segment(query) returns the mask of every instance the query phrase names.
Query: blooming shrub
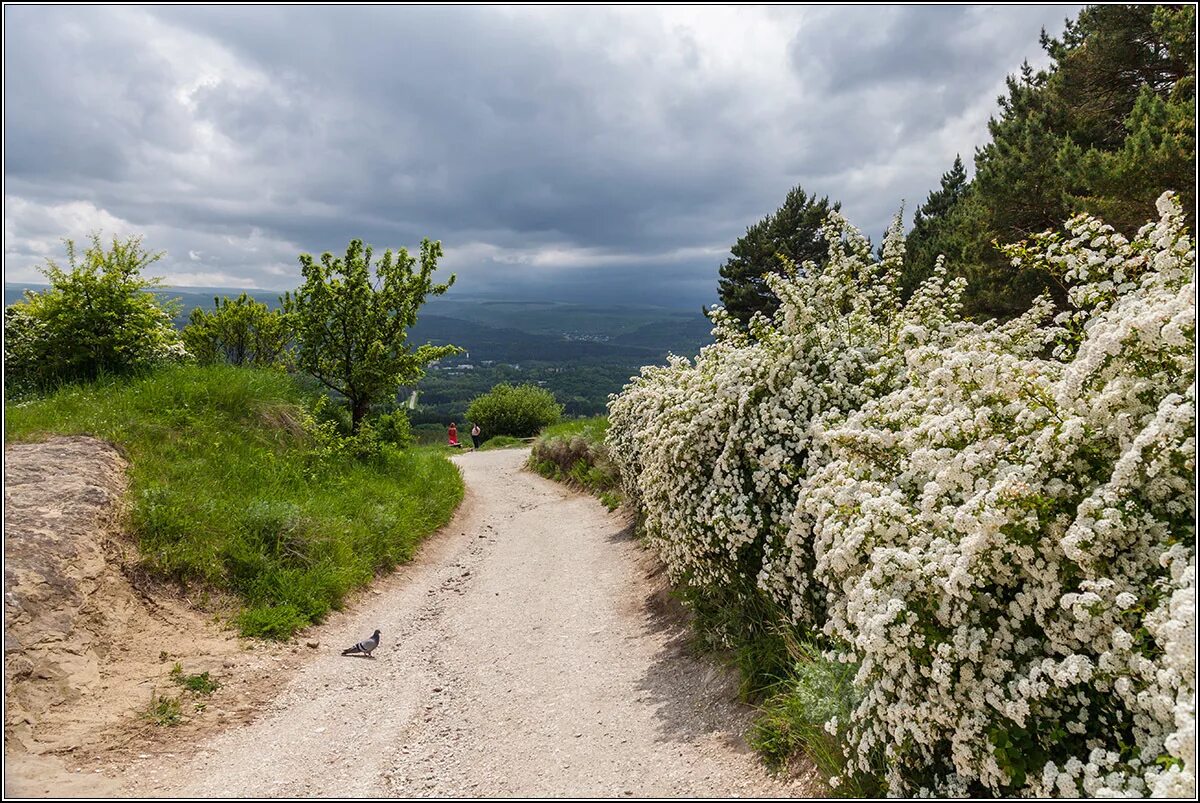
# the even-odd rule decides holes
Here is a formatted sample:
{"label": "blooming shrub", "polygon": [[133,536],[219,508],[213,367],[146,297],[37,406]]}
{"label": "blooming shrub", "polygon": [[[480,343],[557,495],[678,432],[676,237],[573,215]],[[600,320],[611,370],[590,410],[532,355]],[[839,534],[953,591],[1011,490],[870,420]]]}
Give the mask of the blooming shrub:
{"label": "blooming shrub", "polygon": [[806,278],[767,276],[782,305],[772,321],[755,317],[750,338],[720,309],[712,311],[715,343],[703,349],[694,364],[674,356],[667,367],[648,367],[610,405],[609,442],[625,483],[627,497],[638,502],[645,513],[645,530],[664,558],[673,581],[702,590],[727,584],[739,576],[759,577],[804,624],[819,625],[823,600],[803,587],[813,568],[812,552],[785,548],[798,489],[812,469],[826,461],[826,446],[816,436],[824,422],[891,390],[903,374],[905,348],[920,340],[953,337],[962,279],[947,285],[941,266],[907,304],[900,304],[899,279],[904,249],[898,216],[888,234],[882,261],[872,261],[869,243],[836,212],[822,229],[830,245],[828,263],[819,271],[808,262]]}
{"label": "blooming shrub", "polygon": [[740,335],[717,313],[714,343],[696,358],[646,370],[610,403],[609,443],[630,497],[642,506],[648,534],[676,580],[704,592],[747,577],[787,607],[796,626],[824,637],[829,655],[857,667],[858,705],[845,721],[827,724],[844,739],[851,772],[881,772],[891,794],[1178,795],[1195,791],[1195,358],[1194,251],[1177,201],[1164,194],[1158,223],[1148,224],[1130,241],[1091,217],[1072,219],[1070,240],[1047,235],[1008,250],[1017,267],[1045,267],[1068,282],[1071,308],[1057,315],[1045,298],[1012,322],[978,324],[957,319],[962,284],[945,284],[940,271],[902,305],[896,287],[904,247],[897,224],[889,233],[880,261],[836,214],[827,225],[830,264],[771,281],[783,304],[773,319],[753,322],[753,339]]}

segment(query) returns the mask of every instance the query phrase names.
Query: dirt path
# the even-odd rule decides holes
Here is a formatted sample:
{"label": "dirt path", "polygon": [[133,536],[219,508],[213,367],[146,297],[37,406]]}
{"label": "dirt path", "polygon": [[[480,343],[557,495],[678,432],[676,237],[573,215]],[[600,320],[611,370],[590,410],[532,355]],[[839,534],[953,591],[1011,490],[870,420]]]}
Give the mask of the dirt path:
{"label": "dirt path", "polygon": [[[254,723],[227,731],[196,750],[188,761],[153,756],[125,768],[126,795],[153,796],[758,796],[798,795],[808,791],[808,783],[769,778],[739,738],[748,711],[735,703],[727,674],[687,653],[685,627],[662,603],[661,580],[619,516],[607,514],[597,501],[521,470],[525,450],[503,450],[458,456],[467,483],[467,499],[455,521],[408,565],[319,629],[320,653],[298,672]],[[342,657],[338,651],[379,627],[384,636],[374,659]]]}

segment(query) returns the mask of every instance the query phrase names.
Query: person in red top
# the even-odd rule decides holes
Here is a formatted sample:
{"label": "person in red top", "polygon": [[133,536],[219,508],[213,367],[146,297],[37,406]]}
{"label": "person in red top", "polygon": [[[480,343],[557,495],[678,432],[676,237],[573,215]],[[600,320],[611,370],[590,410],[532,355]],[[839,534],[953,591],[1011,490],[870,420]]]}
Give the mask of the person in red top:
{"label": "person in red top", "polygon": [[457,430],[455,422],[452,422],[449,427],[448,433],[449,445],[451,447],[458,448],[462,447],[458,440]]}

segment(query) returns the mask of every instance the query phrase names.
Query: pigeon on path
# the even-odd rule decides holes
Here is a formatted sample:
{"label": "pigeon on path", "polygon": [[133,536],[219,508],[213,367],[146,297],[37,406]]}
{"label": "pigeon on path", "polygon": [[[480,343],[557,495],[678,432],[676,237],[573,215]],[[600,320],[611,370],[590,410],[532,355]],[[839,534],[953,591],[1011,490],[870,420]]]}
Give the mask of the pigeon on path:
{"label": "pigeon on path", "polygon": [[372,635],[368,638],[359,642],[353,646],[348,648],[342,652],[342,655],[348,655],[360,653],[370,656],[371,652],[378,646],[380,639],[380,632],[377,628]]}

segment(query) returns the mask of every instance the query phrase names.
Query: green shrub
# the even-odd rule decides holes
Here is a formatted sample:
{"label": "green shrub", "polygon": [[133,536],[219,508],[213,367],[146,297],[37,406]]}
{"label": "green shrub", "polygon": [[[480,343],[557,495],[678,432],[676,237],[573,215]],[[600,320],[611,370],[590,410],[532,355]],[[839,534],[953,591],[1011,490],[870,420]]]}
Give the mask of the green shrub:
{"label": "green shrub", "polygon": [[413,444],[415,440],[407,413],[402,409],[398,409],[391,412],[379,415],[373,423],[381,442],[400,448],[405,448]]}
{"label": "green shrub", "polygon": [[244,292],[235,299],[214,297],[214,309],[211,313],[199,307],[192,311],[189,324],[183,329],[181,336],[188,350],[202,363],[224,362],[240,366],[268,367],[279,364],[292,337],[286,314],[281,310],[271,310],[266,304],[253,300]]}
{"label": "green shrub", "polygon": [[799,644],[793,641],[790,645],[794,660],[787,677],[762,705],[758,716],[748,735],[748,742],[772,768],[782,770],[799,755],[813,760],[824,776],[840,778],[836,791],[839,796],[876,798],[882,790],[874,777],[848,772],[843,752],[843,736],[841,731],[859,702],[861,692],[852,684],[857,666],[833,661],[822,655],[820,648],[810,644]]}
{"label": "green shrub", "polygon": [[535,385],[520,385],[498,384],[487,393],[474,398],[467,409],[467,420],[479,425],[485,437],[491,438],[501,434],[519,438],[533,436],[544,427],[559,420],[563,409],[551,392]]}
{"label": "green shrub", "polygon": [[92,234],[90,246],[80,256],[73,241],[65,240],[69,266],[66,270],[50,259],[42,270],[51,285],[42,292],[26,291],[25,298],[5,312],[5,376],[15,392],[45,390],[64,383],[89,380],[103,376],[130,374],[166,362],[185,360],[189,356],[172,323],[173,305],[163,305],[150,290],[161,285],[157,279],[142,277],[141,272],[163,256],[142,249],[140,236],[122,241],[114,238],[110,250],[104,250],[98,234]]}
{"label": "green shrub", "polygon": [[46,347],[47,335],[45,324],[30,312],[29,304],[18,303],[4,309],[4,348],[5,392],[11,398],[20,397],[35,391],[48,382],[40,358]]}

